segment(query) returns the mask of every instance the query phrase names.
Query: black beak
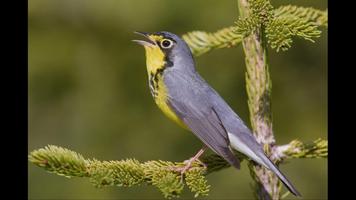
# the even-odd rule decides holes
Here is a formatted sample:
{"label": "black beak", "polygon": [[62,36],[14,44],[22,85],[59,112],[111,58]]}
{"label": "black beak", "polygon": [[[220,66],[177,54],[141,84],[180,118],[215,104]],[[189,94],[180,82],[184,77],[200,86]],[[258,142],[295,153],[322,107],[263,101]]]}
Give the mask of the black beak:
{"label": "black beak", "polygon": [[155,41],[154,41],[149,37],[150,33],[137,31],[134,31],[135,34],[138,34],[143,36],[148,39],[148,41],[140,40],[132,40],[132,41],[144,46],[151,46],[151,47],[156,45]]}

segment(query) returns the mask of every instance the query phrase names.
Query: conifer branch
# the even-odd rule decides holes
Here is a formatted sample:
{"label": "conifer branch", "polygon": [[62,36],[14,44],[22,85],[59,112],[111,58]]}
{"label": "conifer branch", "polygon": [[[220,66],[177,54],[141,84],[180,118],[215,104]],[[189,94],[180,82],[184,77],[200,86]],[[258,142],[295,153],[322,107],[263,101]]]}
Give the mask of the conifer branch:
{"label": "conifer branch", "polygon": [[284,6],[281,6],[278,8],[274,10],[274,15],[276,18],[297,17],[304,20],[305,21],[313,23],[314,25],[327,27],[328,23],[327,10],[324,11],[310,7],[300,7],[292,5],[288,5]]}
{"label": "conifer branch", "polygon": [[213,49],[224,48],[229,48],[238,45],[241,41],[243,36],[234,32],[235,27],[228,27],[217,31],[213,33],[211,33],[200,31],[194,31],[184,34],[182,37],[189,46],[192,52],[195,56],[198,56],[203,54]]}
{"label": "conifer branch", "polygon": [[281,50],[284,51],[288,50],[291,46],[293,41],[291,37],[296,36],[309,41],[314,42],[313,38],[317,38],[320,37],[321,32],[317,27],[322,26],[327,27],[327,10],[323,11],[310,7],[300,7],[292,5],[281,6],[278,8],[274,9],[270,2],[265,0],[256,0],[250,1],[251,14],[247,17],[240,16],[238,20],[235,22],[235,26],[224,28],[213,33],[210,33],[202,31],[193,31],[183,35],[182,37],[187,43],[195,56],[199,56],[210,51],[211,50],[221,48],[228,48],[236,46],[241,42],[243,38],[248,36],[258,29],[264,26],[268,43],[272,49],[276,49],[277,52]]}
{"label": "conifer branch", "polygon": [[[94,159],[86,159],[80,154],[70,150],[52,145],[49,145],[45,147],[31,152],[29,156],[29,161],[51,173],[69,178],[76,177],[80,177],[89,178],[89,180],[95,187],[99,188],[107,186],[113,186],[128,187],[144,185],[153,185],[159,190],[165,198],[179,197],[185,186],[194,194],[194,197],[204,196],[208,195],[210,187],[205,176],[211,173],[230,167],[230,165],[221,157],[215,154],[205,155],[200,159],[207,167],[198,162],[193,163],[193,166],[183,177],[173,169],[184,166],[184,162],[156,161],[139,162],[137,159],[128,159],[117,161],[101,161]],[[296,139],[287,145],[277,146],[275,151],[270,155],[281,163],[286,160],[292,158],[327,158],[327,141],[319,139],[306,145]],[[242,161],[248,158],[235,151],[237,157]]]}
{"label": "conifer branch", "polygon": [[[291,36],[298,36],[311,41],[313,37],[319,37],[321,32],[317,30],[317,26],[308,21],[303,15],[297,16],[297,14],[275,16],[273,9],[268,0],[238,0],[239,11],[240,15],[239,21],[236,22],[237,30],[247,30],[250,32],[245,32],[244,37],[242,42],[245,54],[246,72],[246,86],[248,97],[248,103],[250,114],[250,119],[253,132],[258,142],[263,145],[266,153],[277,165],[282,158],[278,158],[275,150],[279,148],[276,146],[272,126],[271,94],[272,88],[272,83],[269,71],[269,65],[267,57],[267,43],[271,44],[272,48],[287,50],[290,46],[292,41]],[[274,173],[259,165],[256,165],[250,162],[249,165],[251,175],[255,182],[256,196],[260,199],[280,199],[281,184],[278,178]],[[285,157],[305,157],[306,153],[315,150],[296,141],[290,144],[290,149],[289,147],[279,155]],[[314,156],[323,155],[323,150],[315,152]],[[325,147],[325,143],[315,142],[320,147]],[[238,22],[242,20],[246,23]]]}
{"label": "conifer branch", "polygon": [[[263,20],[259,19],[260,21],[255,31],[245,37],[242,42],[245,55],[246,73],[246,87],[248,98],[248,104],[250,115],[250,121],[254,135],[259,143],[263,145],[267,155],[271,157],[271,150],[275,145],[275,140],[272,128],[271,95],[272,84],[269,72],[269,68],[267,60],[267,39],[264,35],[264,29],[266,25],[271,20],[270,9],[269,5],[266,10],[260,12],[266,13],[267,19]],[[252,177],[254,181],[255,192],[259,199],[278,199],[281,191],[274,188],[279,188],[280,183],[277,176],[272,172],[261,166],[250,163],[249,166]],[[254,11],[259,9],[252,7],[263,4],[261,3],[257,4],[256,1],[267,2],[267,0],[258,0],[254,1],[246,0],[237,0],[238,4],[240,16],[241,19],[256,18]]]}
{"label": "conifer branch", "polygon": [[[241,15],[234,26],[222,29],[212,33],[200,31],[193,31],[183,35],[183,39],[188,43],[194,55],[201,55],[213,49],[233,47],[241,42],[245,53],[246,71],[246,85],[251,125],[257,141],[263,144],[267,155],[278,165],[291,158],[326,158],[328,154],[328,145],[327,140],[318,139],[310,143],[303,143],[298,140],[293,140],[288,145],[276,146],[272,128],[271,94],[272,84],[267,57],[267,44],[278,51],[287,49],[291,47],[293,35],[312,41],[322,33],[317,29],[320,25],[327,27],[327,11],[322,11],[312,8],[307,8],[288,5],[274,9],[268,0],[237,0]],[[144,185],[153,185],[162,193],[165,198],[179,197],[186,186],[193,193],[195,197],[208,195],[210,187],[207,182],[206,175],[231,166],[221,157],[214,154],[200,158],[204,165],[198,162],[194,162],[192,168],[182,175],[174,169],[184,166],[185,162],[157,161],[141,162],[135,159],[128,159],[116,161],[101,161],[94,159],[87,159],[73,151],[60,147],[49,145],[47,147],[32,151],[29,156],[30,162],[52,173],[69,178],[74,177],[87,177],[95,187],[114,186],[128,187]],[[255,182],[256,190],[256,197],[263,199],[278,199],[285,196],[280,194],[281,185],[277,177],[270,171],[252,162],[249,162],[250,173]],[[244,156],[236,152],[237,157],[241,160],[249,160]]]}
{"label": "conifer branch", "polygon": [[[207,195],[210,187],[207,182],[204,176],[208,170],[198,162],[193,163],[192,168],[183,176],[174,169],[186,165],[182,162],[158,161],[149,161],[142,163],[134,159],[129,159],[118,161],[99,161],[95,159],[84,159],[82,155],[70,150],[52,145],[48,146],[31,152],[29,156],[29,161],[38,166],[43,168],[49,172],[69,178],[74,177],[84,177],[89,178],[91,183],[96,187],[113,186],[130,187],[145,184],[156,186],[166,198],[179,197],[186,184],[195,195],[195,197]],[[216,169],[225,167],[226,163],[211,163],[217,158],[205,158],[206,166],[211,166]]]}
{"label": "conifer branch", "polygon": [[276,49],[276,51],[283,50],[283,51],[287,50],[291,47],[292,41],[292,36],[297,36],[309,41],[314,42],[313,38],[317,38],[320,37],[321,31],[317,29],[317,26],[312,23],[300,18],[292,16],[287,17],[283,16],[283,17],[274,18],[266,27],[266,36],[270,45],[272,49]]}
{"label": "conifer branch", "polygon": [[302,143],[302,142],[298,140],[294,140],[289,143],[289,144],[278,146],[275,151],[274,155],[276,160],[290,159],[293,158],[327,158],[328,154],[328,141],[319,138],[319,139],[309,143]]}
{"label": "conifer branch", "polygon": [[267,38],[267,42],[271,45],[271,48],[276,49],[276,51],[282,50],[284,51],[290,48],[292,43],[292,36],[297,36],[309,41],[314,42],[313,38],[318,38],[322,32],[316,28],[319,26],[327,26],[327,12],[321,11],[316,9],[293,6],[282,6],[277,9],[273,9],[272,5],[267,0],[255,0],[250,2],[250,15],[244,17],[240,16],[238,20],[235,22],[236,26],[235,32],[246,37],[262,27],[266,27],[259,31],[264,31]]}

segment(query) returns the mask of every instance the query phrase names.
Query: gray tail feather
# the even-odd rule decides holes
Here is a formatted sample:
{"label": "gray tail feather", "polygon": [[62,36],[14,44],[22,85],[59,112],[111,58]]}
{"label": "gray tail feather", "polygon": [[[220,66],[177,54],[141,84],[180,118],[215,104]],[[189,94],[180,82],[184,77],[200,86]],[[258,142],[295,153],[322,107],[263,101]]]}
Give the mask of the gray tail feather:
{"label": "gray tail feather", "polygon": [[264,155],[265,156],[260,156],[263,158],[261,158],[264,162],[265,165],[267,165],[267,168],[274,172],[285,186],[287,187],[290,192],[296,196],[301,197],[301,195],[296,189],[284,175],[278,168],[268,157]]}

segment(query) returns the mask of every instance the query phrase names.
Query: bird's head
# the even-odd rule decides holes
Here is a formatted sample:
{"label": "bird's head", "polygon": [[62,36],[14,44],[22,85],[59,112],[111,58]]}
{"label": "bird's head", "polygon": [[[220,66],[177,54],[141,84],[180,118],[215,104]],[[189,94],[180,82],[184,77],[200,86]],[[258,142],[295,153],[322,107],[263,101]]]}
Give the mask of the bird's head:
{"label": "bird's head", "polygon": [[146,54],[146,62],[148,71],[155,71],[160,68],[173,67],[176,69],[194,69],[194,63],[192,55],[190,50],[188,46],[181,38],[174,34],[166,31],[152,33],[140,32],[136,31],[135,33],[143,36],[148,40],[132,40],[139,44],[144,46]]}

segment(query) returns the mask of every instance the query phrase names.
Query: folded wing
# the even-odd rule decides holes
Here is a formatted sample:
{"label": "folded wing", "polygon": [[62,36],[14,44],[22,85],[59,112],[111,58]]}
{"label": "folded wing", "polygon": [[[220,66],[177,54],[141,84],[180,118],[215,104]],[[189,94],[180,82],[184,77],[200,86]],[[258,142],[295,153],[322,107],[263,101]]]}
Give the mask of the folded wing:
{"label": "folded wing", "polygon": [[202,142],[216,153],[221,156],[233,166],[240,169],[240,161],[236,158],[232,152],[229,147],[229,139],[227,133],[222,124],[219,118],[213,108],[214,107],[210,107],[201,105],[195,105],[190,102],[185,102],[177,101],[173,99],[169,99],[168,104],[171,108],[182,120],[191,130]]}

